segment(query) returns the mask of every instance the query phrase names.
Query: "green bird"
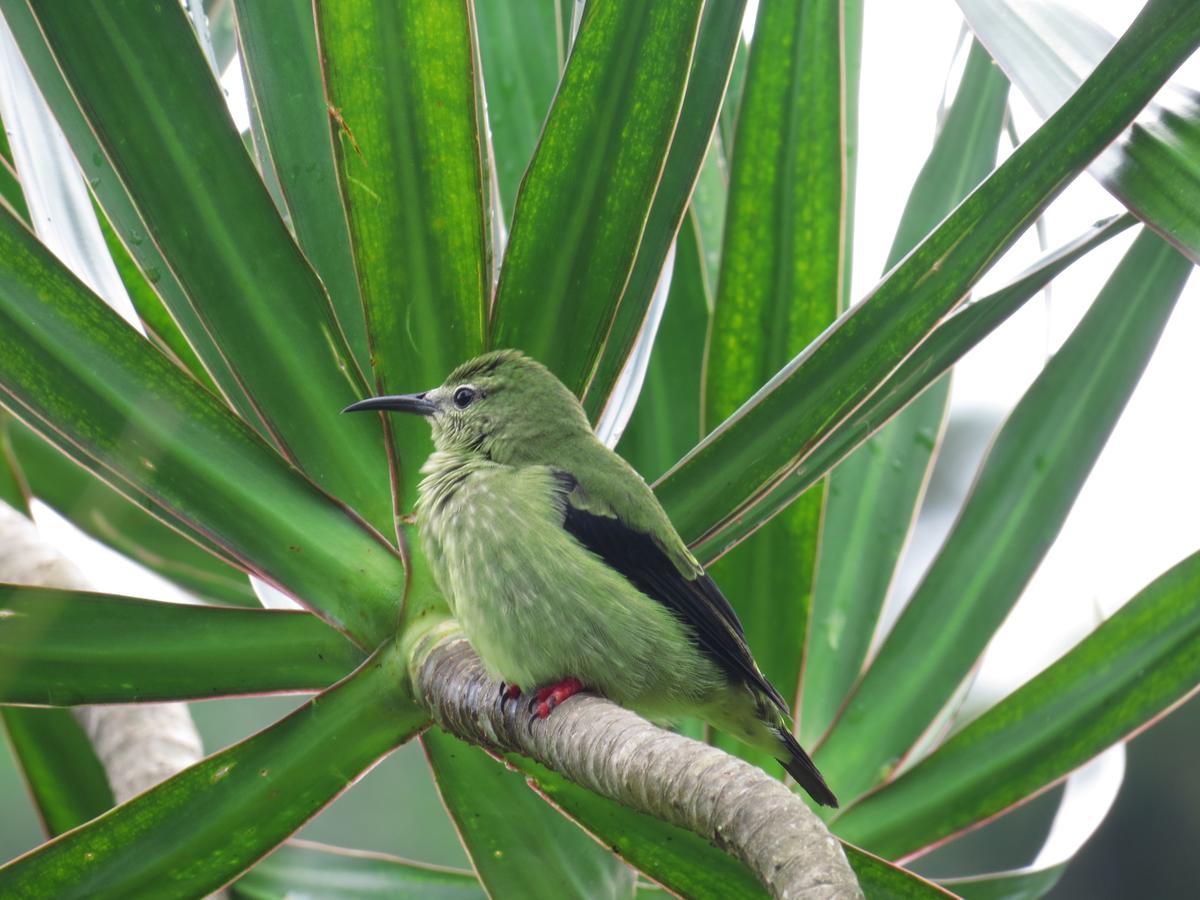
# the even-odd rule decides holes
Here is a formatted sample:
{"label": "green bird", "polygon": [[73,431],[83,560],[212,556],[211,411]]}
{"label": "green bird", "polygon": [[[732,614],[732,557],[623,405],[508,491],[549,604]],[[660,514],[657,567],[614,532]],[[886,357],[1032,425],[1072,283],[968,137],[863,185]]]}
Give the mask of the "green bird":
{"label": "green bird", "polygon": [[755,664],[735,611],[679,536],[652,491],[632,467],[598,440],[577,398],[545,367],[515,350],[502,350],[474,358],[455,369],[441,386],[422,393],[374,397],[351,405],[346,411],[386,410],[416,413],[431,422],[435,450],[423,467],[416,512],[419,534],[438,583],[464,633],[507,697],[520,696],[520,686],[537,690],[532,701],[540,718],[579,690],[591,690],[654,721],[669,722],[690,714],[776,757],[797,782],[820,804],[837,807],[836,798],[789,729],[787,704]]}

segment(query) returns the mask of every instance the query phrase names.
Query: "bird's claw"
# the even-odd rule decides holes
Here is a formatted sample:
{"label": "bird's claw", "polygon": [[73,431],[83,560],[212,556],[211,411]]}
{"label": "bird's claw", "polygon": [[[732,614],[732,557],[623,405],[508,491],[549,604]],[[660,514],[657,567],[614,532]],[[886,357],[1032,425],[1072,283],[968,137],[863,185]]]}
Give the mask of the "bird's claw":
{"label": "bird's claw", "polygon": [[532,694],[526,708],[529,715],[527,722],[527,730],[531,732],[534,721],[546,719],[555,708],[573,695],[587,689],[580,680],[572,676],[559,682],[541,688]]}
{"label": "bird's claw", "polygon": [[515,684],[508,684],[505,682],[501,682],[497,699],[501,712],[503,712],[507,703],[511,700],[515,700],[519,698],[522,692],[519,686]]}

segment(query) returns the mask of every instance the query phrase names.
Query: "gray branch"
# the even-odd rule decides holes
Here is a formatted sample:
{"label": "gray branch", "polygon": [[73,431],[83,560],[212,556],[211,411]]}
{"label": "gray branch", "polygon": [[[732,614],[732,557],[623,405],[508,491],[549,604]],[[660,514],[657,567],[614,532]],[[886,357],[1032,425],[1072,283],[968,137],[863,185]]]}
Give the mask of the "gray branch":
{"label": "gray branch", "polygon": [[665,731],[631,712],[593,695],[579,695],[530,728],[526,703],[508,703],[502,712],[498,699],[499,686],[487,677],[477,656],[462,636],[439,640],[429,638],[414,654],[414,688],[439,726],[465,740],[497,750],[518,752],[542,763],[580,785],[631,808],[692,831],[744,862],[776,898],[848,898],[864,896],[838,842],[799,796],[761,770],[714,747]]}

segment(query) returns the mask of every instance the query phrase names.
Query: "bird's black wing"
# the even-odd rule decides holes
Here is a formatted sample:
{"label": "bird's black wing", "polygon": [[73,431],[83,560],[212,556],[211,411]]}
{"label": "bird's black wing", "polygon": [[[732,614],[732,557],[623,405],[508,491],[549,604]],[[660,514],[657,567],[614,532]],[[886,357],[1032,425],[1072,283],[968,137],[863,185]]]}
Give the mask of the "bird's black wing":
{"label": "bird's black wing", "polygon": [[581,489],[578,481],[567,472],[557,471],[556,476],[567,499],[563,527],[581,544],[626,578],[642,593],[665,605],[681,620],[693,630],[700,645],[734,680],[748,683],[763,693],[784,712],[789,713],[785,701],[757,668],[745,639],[743,628],[734,611],[714,581],[703,571],[691,579],[682,574],[652,536],[632,528],[617,517],[587,511],[571,501],[571,495]]}

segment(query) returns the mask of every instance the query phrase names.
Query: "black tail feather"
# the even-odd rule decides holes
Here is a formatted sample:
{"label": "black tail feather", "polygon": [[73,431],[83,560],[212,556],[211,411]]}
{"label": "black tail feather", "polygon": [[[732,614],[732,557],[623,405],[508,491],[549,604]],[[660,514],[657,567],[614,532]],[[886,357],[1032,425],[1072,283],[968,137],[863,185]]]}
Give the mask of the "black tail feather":
{"label": "black tail feather", "polygon": [[835,808],[839,806],[837,799],[826,783],[812,760],[799,744],[793,735],[785,727],[776,728],[777,735],[790,757],[780,760],[785,769],[796,781],[818,804]]}

